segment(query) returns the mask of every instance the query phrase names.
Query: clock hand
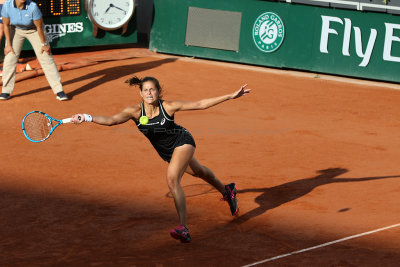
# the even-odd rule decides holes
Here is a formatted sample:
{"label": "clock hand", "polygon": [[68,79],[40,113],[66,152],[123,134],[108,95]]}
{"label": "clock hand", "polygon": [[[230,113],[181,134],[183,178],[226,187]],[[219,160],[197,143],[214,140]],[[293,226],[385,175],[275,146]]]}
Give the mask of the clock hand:
{"label": "clock hand", "polygon": [[104,14],[106,14],[108,12],[111,7],[113,7],[113,4],[110,4],[110,5],[106,10]]}
{"label": "clock hand", "polygon": [[112,4],[110,4],[110,7],[113,7],[120,10],[125,12],[126,15],[127,12],[125,10]]}

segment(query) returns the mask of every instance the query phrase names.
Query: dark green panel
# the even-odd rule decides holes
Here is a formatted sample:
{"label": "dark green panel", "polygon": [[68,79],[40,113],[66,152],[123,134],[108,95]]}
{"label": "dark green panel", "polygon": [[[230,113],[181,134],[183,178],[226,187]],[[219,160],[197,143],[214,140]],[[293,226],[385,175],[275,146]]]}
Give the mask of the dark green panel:
{"label": "dark green panel", "polygon": [[[296,69],[389,81],[399,82],[400,56],[400,17],[386,14],[334,9],[285,3],[253,0],[171,0],[167,1],[155,0],[155,16],[151,36],[150,48],[161,52],[243,63],[275,67]],[[187,19],[188,6],[237,12],[242,12],[241,28],[239,44],[239,51],[226,51],[218,49],[185,46],[185,36]],[[262,13],[273,13],[280,17],[284,25],[285,36],[282,43],[275,51],[266,52],[256,46],[253,36],[253,27]],[[332,20],[329,25],[328,53],[323,53],[320,48],[320,43],[323,35],[322,26],[324,17],[326,22],[330,16]],[[272,40],[277,28],[273,23],[269,26],[273,18],[265,20],[263,36],[267,41]],[[370,59],[363,62],[363,57],[372,31],[376,36]],[[391,44],[391,60],[384,60],[384,43]],[[387,31],[385,24],[395,26],[392,36],[392,42],[386,37]],[[348,43],[344,41],[344,35],[350,36]],[[356,42],[356,35],[361,36],[360,41]],[[356,43],[362,49],[357,49]]]}

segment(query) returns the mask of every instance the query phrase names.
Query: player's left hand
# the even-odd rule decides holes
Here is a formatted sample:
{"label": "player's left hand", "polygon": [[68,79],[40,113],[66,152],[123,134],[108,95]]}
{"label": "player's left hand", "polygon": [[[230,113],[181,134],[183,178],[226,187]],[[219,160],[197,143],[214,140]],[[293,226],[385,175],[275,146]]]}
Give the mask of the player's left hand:
{"label": "player's left hand", "polygon": [[242,86],[241,87],[239,90],[232,94],[232,99],[234,99],[238,98],[242,96],[244,96],[250,93],[251,89],[245,89],[247,86],[247,84],[246,84]]}

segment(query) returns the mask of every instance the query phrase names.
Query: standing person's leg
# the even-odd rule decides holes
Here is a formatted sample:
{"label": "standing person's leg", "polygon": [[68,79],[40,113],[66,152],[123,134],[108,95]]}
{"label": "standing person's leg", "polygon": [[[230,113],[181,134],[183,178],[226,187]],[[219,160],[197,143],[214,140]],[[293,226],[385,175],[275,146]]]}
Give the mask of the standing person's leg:
{"label": "standing person's leg", "polygon": [[176,148],[173,153],[171,160],[168,166],[167,175],[167,181],[169,189],[173,196],[175,205],[179,218],[181,226],[171,231],[171,234],[174,238],[179,239],[183,242],[190,242],[190,237],[189,232],[187,228],[186,205],[186,200],[184,192],[180,184],[183,175],[188,165],[190,160],[193,156],[195,149],[192,145],[185,144]]}
{"label": "standing person's leg", "polygon": [[[1,18],[0,19],[0,45],[3,38],[4,32],[4,25]],[[0,68],[0,74],[1,72],[0,76],[2,76],[2,74],[3,68]],[[4,57],[2,56],[1,55],[2,59],[1,61],[3,62],[4,61]],[[1,12],[1,8],[0,11]],[[1,13],[0,14],[1,16]]]}
{"label": "standing person's leg", "polygon": [[185,172],[194,176],[202,179],[217,189],[223,196],[223,200],[228,202],[232,215],[236,215],[239,210],[237,202],[236,193],[237,193],[236,184],[232,183],[225,185],[220,181],[208,167],[202,165],[197,161],[195,157],[192,157],[187,168]]}
{"label": "standing person's leg", "polygon": [[[3,21],[1,15],[1,11],[5,0],[0,0],[0,45],[4,35],[4,26]],[[1,74],[0,76],[2,76],[2,68],[0,68],[0,72]],[[4,61],[4,58],[3,55],[1,61]]]}
{"label": "standing person's leg", "polygon": [[63,92],[62,84],[60,75],[52,55],[45,52],[42,53],[42,43],[36,30],[30,30],[26,32],[26,38],[28,39],[32,46],[39,62],[48,81],[50,86],[55,94]]}
{"label": "standing person's leg", "polygon": [[13,49],[15,54],[11,52],[6,55],[5,56],[3,64],[3,73],[2,78],[3,84],[2,93],[6,94],[11,95],[15,85],[16,68],[17,64],[22,48],[25,38],[23,34],[21,34],[23,30],[15,29],[14,27],[10,27],[10,37]]}

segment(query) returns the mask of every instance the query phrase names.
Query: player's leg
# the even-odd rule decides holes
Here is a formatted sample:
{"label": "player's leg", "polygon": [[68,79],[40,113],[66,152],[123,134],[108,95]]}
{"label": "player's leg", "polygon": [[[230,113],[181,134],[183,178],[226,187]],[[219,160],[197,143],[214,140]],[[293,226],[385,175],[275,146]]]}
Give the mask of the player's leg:
{"label": "player's leg", "polygon": [[232,215],[236,215],[239,210],[237,202],[236,193],[237,193],[236,184],[232,183],[225,185],[216,177],[210,169],[202,165],[197,161],[195,157],[192,157],[187,168],[186,168],[185,172],[194,176],[202,179],[208,183],[216,188],[223,196],[223,200],[228,202],[230,209]]}
{"label": "player's leg", "polygon": [[226,192],[224,184],[219,180],[209,168],[200,164],[195,157],[192,157],[187,168],[185,172],[193,176],[198,177],[202,179],[211,185],[219,191],[223,196]]}
{"label": "player's leg", "polygon": [[186,144],[175,148],[170,162],[168,166],[167,173],[167,181],[169,189],[173,196],[175,205],[179,218],[181,225],[177,228],[171,231],[171,236],[184,242],[190,242],[190,237],[189,232],[187,228],[186,205],[186,200],[184,192],[180,184],[183,175],[188,165],[190,160],[193,156],[195,149],[192,145]]}

